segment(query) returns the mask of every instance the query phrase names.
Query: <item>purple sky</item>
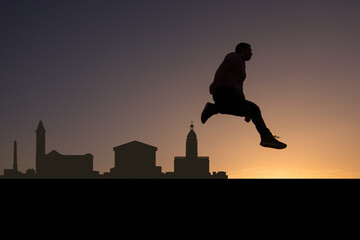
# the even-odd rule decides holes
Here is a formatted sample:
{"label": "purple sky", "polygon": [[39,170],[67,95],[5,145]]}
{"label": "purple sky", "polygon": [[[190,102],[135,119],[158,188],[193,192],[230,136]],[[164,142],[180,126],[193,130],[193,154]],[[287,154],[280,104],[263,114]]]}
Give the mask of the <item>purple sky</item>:
{"label": "purple sky", "polygon": [[[130,0],[126,1],[90,0],[33,1],[3,0],[0,4],[0,117],[0,175],[4,168],[11,168],[13,140],[17,140],[19,169],[24,172],[27,168],[35,168],[35,130],[39,120],[43,121],[47,134],[46,152],[55,149],[63,154],[81,154],[90,153],[94,155],[94,169],[104,173],[114,166],[114,146],[137,140],[158,147],[157,163],[165,171],[173,171],[173,157],[185,155],[185,140],[193,119],[199,142],[199,155],[210,156],[210,171],[227,171],[230,177],[360,177],[360,152],[357,141],[360,131],[359,89],[360,63],[360,2],[355,0],[282,1],[198,0]],[[252,46],[254,57],[247,64],[247,78],[244,84],[246,97],[259,105],[269,128],[289,145],[287,149],[280,151],[264,149],[259,146],[259,137],[253,125],[245,123],[241,118],[226,116],[215,116],[202,126],[199,115],[207,101],[212,101],[208,89],[217,68],[227,53],[232,52],[238,42],[249,42]]]}

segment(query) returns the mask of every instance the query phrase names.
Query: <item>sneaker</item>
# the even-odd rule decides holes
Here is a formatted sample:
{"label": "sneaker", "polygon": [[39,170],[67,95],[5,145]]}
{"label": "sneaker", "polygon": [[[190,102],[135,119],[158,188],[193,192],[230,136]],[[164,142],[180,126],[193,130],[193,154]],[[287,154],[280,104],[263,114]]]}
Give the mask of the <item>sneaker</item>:
{"label": "sneaker", "polygon": [[201,115],[201,122],[204,124],[209,118],[215,114],[215,112],[213,110],[213,105],[215,104],[211,104],[209,101],[205,106],[203,111]]}
{"label": "sneaker", "polygon": [[264,147],[266,147],[278,149],[283,149],[287,147],[287,145],[286,144],[281,142],[275,139],[280,137],[270,135],[267,137],[262,138],[260,145]]}

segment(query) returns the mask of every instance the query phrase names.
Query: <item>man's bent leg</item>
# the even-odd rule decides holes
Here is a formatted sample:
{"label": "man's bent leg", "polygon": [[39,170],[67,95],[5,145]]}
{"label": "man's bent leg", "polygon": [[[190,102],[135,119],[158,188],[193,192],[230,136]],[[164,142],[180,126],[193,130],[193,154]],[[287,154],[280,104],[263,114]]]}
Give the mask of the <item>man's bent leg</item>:
{"label": "man's bent leg", "polygon": [[218,113],[218,111],[216,105],[209,102],[205,105],[203,112],[202,110],[201,119],[201,121],[204,125],[206,121],[212,116]]}

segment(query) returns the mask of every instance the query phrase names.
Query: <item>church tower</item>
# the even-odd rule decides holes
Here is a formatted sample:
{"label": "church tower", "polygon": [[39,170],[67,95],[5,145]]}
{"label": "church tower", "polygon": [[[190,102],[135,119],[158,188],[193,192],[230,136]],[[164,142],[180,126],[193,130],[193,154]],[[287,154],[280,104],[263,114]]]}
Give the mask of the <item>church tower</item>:
{"label": "church tower", "polygon": [[193,122],[191,122],[190,129],[190,131],[187,136],[186,145],[186,158],[189,159],[197,159],[198,157],[198,146],[196,133],[194,131],[194,127]]}
{"label": "church tower", "polygon": [[191,121],[190,130],[187,136],[186,143],[186,156],[182,157],[174,157],[174,176],[177,178],[208,178],[211,176],[209,172],[209,157],[204,157],[198,156],[198,145],[197,136],[194,130],[193,122]]}
{"label": "church tower", "polygon": [[45,156],[45,132],[46,132],[44,127],[42,121],[40,121],[36,130],[36,170],[37,174],[41,173],[41,168],[43,159]]}

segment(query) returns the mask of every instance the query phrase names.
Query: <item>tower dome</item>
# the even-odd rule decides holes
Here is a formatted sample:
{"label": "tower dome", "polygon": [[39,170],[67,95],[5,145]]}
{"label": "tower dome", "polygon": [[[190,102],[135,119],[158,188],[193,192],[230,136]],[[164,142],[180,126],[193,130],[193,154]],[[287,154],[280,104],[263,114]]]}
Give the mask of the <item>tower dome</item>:
{"label": "tower dome", "polygon": [[196,134],[194,130],[194,126],[192,121],[191,123],[190,128],[190,130],[187,136],[186,145],[186,156],[188,159],[191,158],[196,158],[198,157],[197,144],[197,138]]}

